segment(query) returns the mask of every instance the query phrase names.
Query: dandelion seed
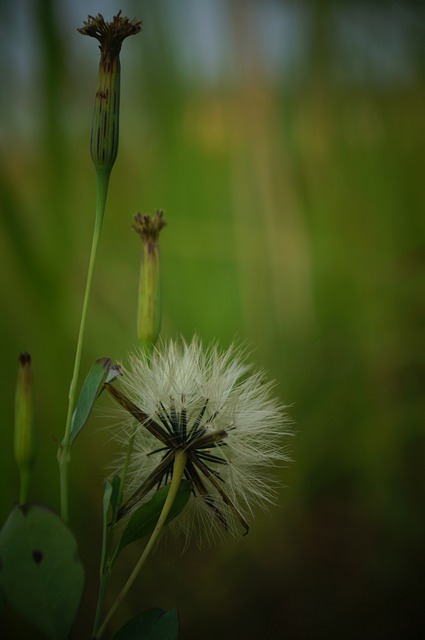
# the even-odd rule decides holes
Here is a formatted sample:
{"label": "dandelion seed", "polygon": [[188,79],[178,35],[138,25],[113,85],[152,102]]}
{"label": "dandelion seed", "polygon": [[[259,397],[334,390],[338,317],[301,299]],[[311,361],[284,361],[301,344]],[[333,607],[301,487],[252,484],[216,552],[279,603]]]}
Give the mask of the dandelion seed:
{"label": "dandelion seed", "polygon": [[125,425],[118,437],[124,445],[134,435],[132,458],[128,470],[124,504],[119,513],[119,518],[125,517],[154,491],[171,480],[176,452],[183,451],[187,457],[184,476],[193,483],[193,495],[175,524],[189,539],[196,529],[200,539],[228,530],[234,534],[241,528],[247,533],[249,529],[248,521],[256,505],[264,507],[276,498],[276,483],[268,475],[269,468],[288,459],[282,445],[282,438],[288,434],[283,406],[271,396],[272,384],[265,381],[263,372],[249,374],[241,353],[234,347],[222,352],[215,344],[205,350],[195,337],[190,344],[172,341],[155,349],[150,359],[140,352],[132,357],[129,370],[124,372],[120,380],[123,391],[111,385],[107,388],[126,413]]}

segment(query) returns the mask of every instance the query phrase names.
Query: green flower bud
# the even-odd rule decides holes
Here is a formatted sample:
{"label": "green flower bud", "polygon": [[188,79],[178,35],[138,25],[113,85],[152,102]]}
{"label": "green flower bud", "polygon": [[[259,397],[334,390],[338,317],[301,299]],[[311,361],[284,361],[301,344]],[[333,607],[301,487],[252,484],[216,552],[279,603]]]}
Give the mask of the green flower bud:
{"label": "green flower bud", "polygon": [[22,353],[19,357],[19,365],[15,399],[15,419],[14,442],[14,449],[15,459],[20,472],[21,480],[20,505],[26,502],[30,472],[35,460],[35,437],[33,421],[33,398],[31,364],[31,356],[27,353]]}
{"label": "green flower bud", "polygon": [[136,214],[133,228],[142,240],[142,251],[139,284],[137,320],[137,332],[140,343],[149,349],[155,344],[160,332],[161,319],[160,274],[159,243],[158,244],[159,233],[166,224],[164,220],[162,211],[157,211],[153,217],[139,213]]}
{"label": "green flower bud", "polygon": [[89,16],[83,27],[77,29],[81,34],[93,37],[99,41],[101,54],[99,66],[98,81],[94,107],[91,138],[91,156],[96,169],[110,172],[115,162],[118,150],[119,130],[120,84],[120,61],[119,56],[123,40],[128,36],[137,34],[141,29],[142,22],[122,17],[120,11],[110,23],[106,22],[100,13],[97,17]]}

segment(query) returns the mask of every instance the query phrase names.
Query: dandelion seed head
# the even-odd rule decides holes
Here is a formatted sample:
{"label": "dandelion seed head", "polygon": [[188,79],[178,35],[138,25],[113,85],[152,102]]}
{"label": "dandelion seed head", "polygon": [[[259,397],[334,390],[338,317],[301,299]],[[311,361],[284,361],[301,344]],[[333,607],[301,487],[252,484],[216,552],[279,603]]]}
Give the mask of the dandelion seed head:
{"label": "dandelion seed head", "polygon": [[[169,341],[155,349],[150,360],[141,350],[131,356],[128,370],[124,370],[118,384],[122,390],[121,403],[124,407],[123,424],[116,437],[125,446],[134,434],[133,452],[128,470],[125,494],[128,513],[145,500],[161,485],[170,481],[173,465],[173,451],[184,450],[188,456],[184,475],[193,482],[193,494],[184,510],[171,524],[174,530],[184,534],[187,540],[194,536],[200,541],[211,541],[228,531],[233,534],[248,529],[248,522],[257,507],[265,508],[276,499],[277,481],[270,476],[270,469],[289,460],[283,446],[283,439],[289,434],[283,405],[273,397],[273,383],[267,382],[263,372],[253,372],[246,363],[243,352],[234,346],[222,351],[215,343],[205,349],[195,336],[189,344],[184,341]],[[118,469],[122,463],[122,457],[117,464]]]}

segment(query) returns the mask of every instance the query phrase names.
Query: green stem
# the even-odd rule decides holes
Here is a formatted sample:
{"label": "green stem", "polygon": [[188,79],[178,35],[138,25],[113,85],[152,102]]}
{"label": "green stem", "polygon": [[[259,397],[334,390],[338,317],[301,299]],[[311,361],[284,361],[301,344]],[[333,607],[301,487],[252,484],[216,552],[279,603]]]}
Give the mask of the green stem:
{"label": "green stem", "polygon": [[173,474],[169,491],[162,510],[154,530],[137,564],[117,598],[112,606],[98,632],[93,639],[98,639],[102,637],[110,620],[113,616],[124,598],[127,594],[137,577],[156,542],[165,523],[178,491],[185,469],[187,459],[187,455],[183,450],[179,450],[175,456]]}
{"label": "green stem", "polygon": [[115,525],[118,511],[121,506],[124,486],[127,472],[133,448],[137,428],[135,429],[130,439],[120,481],[117,500],[113,511],[110,525],[108,529],[106,546],[106,550],[100,566],[100,582],[93,632],[94,638],[100,625],[102,616],[106,591],[107,580],[112,568],[116,555],[111,556],[111,550]]}
{"label": "green stem", "polygon": [[28,495],[30,482],[30,473],[29,469],[25,470],[21,470],[20,475],[20,484],[19,503],[21,506],[27,503],[28,499]]}
{"label": "green stem", "polygon": [[96,639],[96,634],[97,630],[101,623],[101,618],[103,610],[104,602],[106,593],[107,579],[107,575],[102,575],[100,581],[98,596],[97,605],[92,637]]}
{"label": "green stem", "polygon": [[90,256],[78,337],[73,371],[69,393],[68,409],[64,437],[58,455],[60,474],[60,482],[61,514],[64,521],[68,521],[68,466],[70,458],[70,439],[72,419],[75,406],[76,390],[79,374],[86,321],[94,270],[94,266],[99,242],[106,203],[110,173],[110,170],[97,170],[96,175],[96,216]]}

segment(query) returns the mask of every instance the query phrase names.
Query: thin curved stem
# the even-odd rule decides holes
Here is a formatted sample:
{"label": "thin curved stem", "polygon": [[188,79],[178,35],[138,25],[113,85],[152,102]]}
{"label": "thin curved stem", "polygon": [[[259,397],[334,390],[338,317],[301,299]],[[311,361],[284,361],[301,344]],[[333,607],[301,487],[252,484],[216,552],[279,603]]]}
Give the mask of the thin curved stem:
{"label": "thin curved stem", "polygon": [[72,418],[75,407],[76,391],[80,368],[83,343],[89,302],[93,277],[95,261],[101,232],[108,190],[110,171],[96,171],[96,215],[84,296],[73,371],[68,398],[68,407],[64,437],[58,454],[58,458],[60,474],[60,486],[61,514],[64,521],[68,521],[68,466],[70,458],[70,439]]}
{"label": "thin curved stem", "polygon": [[178,450],[175,456],[173,472],[169,491],[157,523],[153,532],[138,562],[123,588],[108,613],[103,623],[94,637],[94,639],[100,639],[105,631],[110,620],[113,616],[124,598],[127,594],[140,572],[144,564],[156,542],[161,531],[165,523],[178,491],[184,472],[188,455],[182,450]]}

